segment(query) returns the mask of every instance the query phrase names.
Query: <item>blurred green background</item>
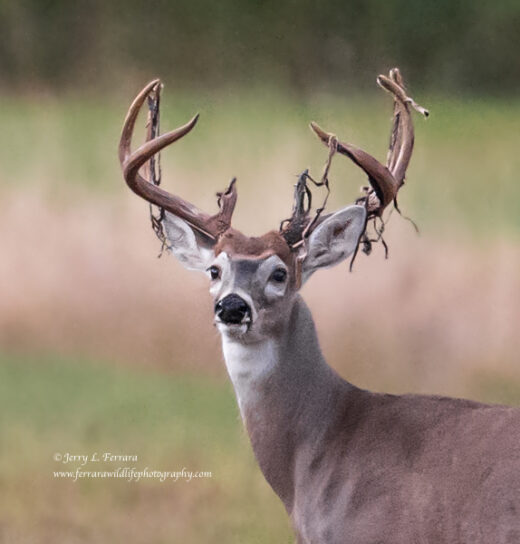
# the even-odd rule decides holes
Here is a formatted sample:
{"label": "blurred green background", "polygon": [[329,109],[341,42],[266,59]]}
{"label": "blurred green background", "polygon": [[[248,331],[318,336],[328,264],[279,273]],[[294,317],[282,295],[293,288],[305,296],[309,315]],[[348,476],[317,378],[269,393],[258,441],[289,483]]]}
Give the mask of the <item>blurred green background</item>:
{"label": "blurred green background", "polygon": [[[514,404],[520,402],[520,182],[520,63],[520,4],[515,1],[406,2],[402,0],[325,2],[207,1],[182,2],[0,1],[0,246],[0,488],[0,541],[9,543],[186,542],[272,543],[293,541],[285,512],[256,467],[225,372],[205,278],[188,272],[166,255],[158,261],[159,244],[150,228],[147,207],[124,186],[116,156],[120,128],[129,103],[152,76],[164,80],[162,125],[165,130],[181,124],[198,110],[202,117],[195,131],[162,155],[163,184],[208,211],[215,210],[215,193],[237,175],[239,196],[234,225],[253,235],[275,227],[289,214],[296,175],[307,167],[318,178],[327,153],[306,127],[311,120],[384,160],[391,121],[391,99],[375,86],[375,76],[399,65],[415,100],[432,111],[427,121],[416,116],[416,147],[399,204],[422,229],[418,237],[409,223],[394,213],[385,232],[391,255],[387,261],[380,246],[367,258],[361,254],[351,275],[344,266],[318,274],[302,289],[315,317],[324,352],[331,364],[356,385],[379,391],[439,393]],[[188,482],[93,480],[72,481],[53,477],[53,471],[77,468],[54,461],[55,452],[137,454],[136,469],[212,471],[212,478]],[[366,180],[348,160],[338,156],[332,165],[330,210],[354,201]],[[126,463],[105,462],[87,469],[113,470]]]}
{"label": "blurred green background", "polygon": [[3,0],[0,9],[2,41],[0,55],[3,69],[0,81],[6,88],[91,89],[111,89],[122,81],[155,74],[175,76],[178,85],[232,87],[256,84],[288,87],[303,92],[312,92],[318,89],[371,88],[375,72],[397,63],[417,86],[455,92],[506,94],[517,90],[520,71],[517,55],[520,47],[520,8],[516,0],[502,0],[492,3],[481,0],[438,1],[374,0],[328,0],[250,1],[226,0],[216,3],[209,0],[179,1],[157,0],[151,3],[134,0],[79,0],[75,2],[60,0]]}

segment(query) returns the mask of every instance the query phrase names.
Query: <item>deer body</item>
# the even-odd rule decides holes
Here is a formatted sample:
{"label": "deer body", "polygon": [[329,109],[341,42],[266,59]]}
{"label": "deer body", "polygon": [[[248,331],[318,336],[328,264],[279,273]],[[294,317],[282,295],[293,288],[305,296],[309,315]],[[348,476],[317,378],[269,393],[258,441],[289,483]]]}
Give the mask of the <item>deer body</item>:
{"label": "deer body", "polygon": [[227,367],[237,395],[241,413],[260,467],[266,479],[283,502],[291,518],[300,543],[355,544],[447,543],[502,544],[520,542],[520,473],[514,471],[520,460],[520,410],[486,405],[471,401],[431,396],[377,394],[362,390],[346,382],[329,367],[321,354],[311,314],[302,299],[296,296],[286,326],[269,346],[243,343],[223,333],[223,349]]}
{"label": "deer body", "polygon": [[387,205],[394,201],[403,182],[415,139],[410,108],[428,113],[407,96],[399,70],[393,69],[388,77],[380,76],[377,82],[394,96],[394,120],[386,166],[367,153],[312,125],[313,130],[329,148],[329,159],[321,181],[325,186],[332,156],[337,152],[347,156],[367,174],[371,187],[356,204],[324,216],[321,209],[311,218],[309,176],[306,170],[297,182],[292,218],[261,237],[248,237],[230,226],[237,195],[234,180],[219,198],[220,211],[211,217],[188,202],[157,187],[139,172],[158,151],[192,131],[198,117],[176,130],[157,137],[149,132],[147,142],[132,154],[130,142],[138,112],[148,96],[153,93],[158,105],[159,81],[150,82],[133,102],[124,124],[119,153],[125,179],[132,190],[164,211],[157,221],[164,228],[171,252],[187,267],[209,275],[215,322],[222,336],[224,359],[235,390],[240,411],[262,473],[287,508],[300,544],[520,544],[520,410],[462,400],[428,396],[375,394],[358,388],[342,379],[323,359],[311,314],[298,292],[300,287],[315,271],[338,264],[355,253],[361,242],[368,250],[372,241],[366,233],[368,220],[380,218]]}

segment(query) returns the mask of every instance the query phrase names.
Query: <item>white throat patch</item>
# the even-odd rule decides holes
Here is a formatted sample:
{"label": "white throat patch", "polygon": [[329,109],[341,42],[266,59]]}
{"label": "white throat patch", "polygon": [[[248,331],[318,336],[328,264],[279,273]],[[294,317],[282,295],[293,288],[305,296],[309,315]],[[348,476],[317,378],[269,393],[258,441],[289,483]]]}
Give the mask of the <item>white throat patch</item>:
{"label": "white throat patch", "polygon": [[246,345],[223,335],[223,351],[227,369],[235,390],[242,419],[245,420],[245,407],[255,404],[259,397],[258,387],[274,370],[278,362],[278,351],[274,341],[269,339],[261,342]]}

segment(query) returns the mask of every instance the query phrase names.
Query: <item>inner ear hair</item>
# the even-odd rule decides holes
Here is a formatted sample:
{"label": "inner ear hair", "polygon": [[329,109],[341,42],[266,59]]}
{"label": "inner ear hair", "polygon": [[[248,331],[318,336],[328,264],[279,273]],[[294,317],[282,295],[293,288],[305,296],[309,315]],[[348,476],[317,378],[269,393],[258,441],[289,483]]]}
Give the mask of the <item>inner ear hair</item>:
{"label": "inner ear hair", "polygon": [[352,219],[348,219],[343,225],[340,224],[335,226],[334,230],[333,231],[333,236],[336,237],[343,233],[350,225],[352,221],[350,220]]}
{"label": "inner ear hair", "polygon": [[169,245],[168,250],[187,268],[193,270],[205,271],[213,255],[214,241],[197,230],[192,227],[189,223],[170,213],[166,212],[164,219],[164,225]]}
{"label": "inner ear hair", "polygon": [[363,206],[351,205],[329,216],[311,233],[306,244],[306,254],[303,260],[302,272],[305,280],[317,269],[333,266],[344,260],[354,253],[358,245],[360,237],[365,230],[366,222],[366,211]]}

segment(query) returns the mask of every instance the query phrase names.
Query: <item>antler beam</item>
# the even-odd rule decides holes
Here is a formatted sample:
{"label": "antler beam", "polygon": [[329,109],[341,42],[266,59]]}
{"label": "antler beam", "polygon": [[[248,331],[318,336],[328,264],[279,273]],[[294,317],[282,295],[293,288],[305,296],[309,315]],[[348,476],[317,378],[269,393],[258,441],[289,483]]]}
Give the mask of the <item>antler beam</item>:
{"label": "antler beam", "polygon": [[[400,188],[404,182],[406,171],[411,158],[414,142],[414,130],[411,115],[410,106],[425,116],[429,115],[428,111],[420,106],[411,98],[407,96],[402,77],[398,68],[390,70],[389,77],[381,75],[377,78],[377,83],[385,90],[391,93],[394,98],[394,115],[386,167],[370,154],[351,144],[337,141],[336,146],[336,151],[347,156],[367,174],[372,189],[368,194],[366,203],[369,216],[381,216],[386,207],[395,199]],[[323,130],[316,123],[312,121],[311,128],[324,144],[329,146],[334,135]]]}

